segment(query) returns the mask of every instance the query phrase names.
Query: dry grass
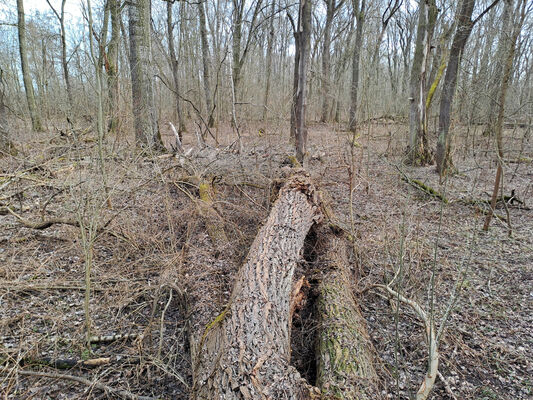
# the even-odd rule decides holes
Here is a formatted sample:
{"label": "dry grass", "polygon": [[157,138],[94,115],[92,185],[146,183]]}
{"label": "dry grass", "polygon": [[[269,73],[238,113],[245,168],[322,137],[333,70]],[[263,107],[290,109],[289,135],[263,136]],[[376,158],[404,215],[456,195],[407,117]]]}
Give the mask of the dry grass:
{"label": "dry grass", "polygon": [[[286,126],[268,129],[261,136],[252,122],[246,126],[244,155],[204,150],[192,164],[181,166],[176,159],[139,155],[124,142],[110,140],[106,162],[113,209],[106,208],[96,161],[96,143],[49,135],[34,136],[20,134],[23,152],[18,158],[1,158],[0,201],[32,221],[54,217],[82,218],[95,221],[101,228],[95,241],[90,314],[94,334],[139,334],[137,338],[93,345],[89,352],[84,341],[84,258],[79,227],[56,225],[40,231],[23,227],[12,215],[0,215],[0,355],[1,365],[0,391],[6,398],[31,399],[113,398],[100,390],[64,380],[17,375],[18,370],[38,367],[19,363],[43,358],[68,359],[111,357],[111,363],[92,370],[69,372],[133,393],[163,398],[186,398],[190,379],[189,332],[197,332],[225,306],[234,276],[270,206],[270,186],[289,150]],[[458,276],[462,259],[472,250],[468,275],[459,291],[460,297],[441,344],[441,371],[457,399],[531,399],[533,366],[527,354],[533,354],[533,306],[531,296],[533,261],[533,212],[515,205],[509,208],[514,234],[508,238],[506,224],[495,220],[488,234],[478,233],[484,216],[460,199],[487,199],[493,183],[495,168],[486,138],[461,130],[463,140],[455,157],[460,172],[440,185],[432,167],[403,169],[408,175],[444,192],[451,201],[444,207],[438,236],[441,203],[404,183],[394,167],[401,159],[406,126],[380,120],[362,128],[356,149],[354,207],[357,244],[352,261],[363,278],[354,284],[378,355],[384,397],[410,398],[423,378],[427,354],[419,322],[409,309],[402,307],[397,316],[388,299],[370,287],[389,281],[398,265],[403,264],[402,293],[428,308],[427,289],[438,235],[436,274],[436,321],[438,325]],[[346,134],[331,126],[310,127],[311,159],[309,168],[315,180],[332,194],[336,212],[349,227],[348,156]],[[211,176],[217,190],[216,207],[231,243],[213,245],[198,212],[196,185],[183,181],[192,174]],[[532,163],[509,164],[505,177],[506,195],[512,191],[530,207],[533,171]],[[294,364],[309,370],[314,325],[311,311],[303,310],[293,332],[295,342],[308,343],[294,350]],[[508,158],[532,158],[531,142],[521,140],[522,131],[507,131]],[[438,380],[432,399],[450,398],[443,384]],[[229,145],[233,139],[227,127],[218,131],[223,145]],[[194,145],[196,139],[189,133],[184,146]]]}

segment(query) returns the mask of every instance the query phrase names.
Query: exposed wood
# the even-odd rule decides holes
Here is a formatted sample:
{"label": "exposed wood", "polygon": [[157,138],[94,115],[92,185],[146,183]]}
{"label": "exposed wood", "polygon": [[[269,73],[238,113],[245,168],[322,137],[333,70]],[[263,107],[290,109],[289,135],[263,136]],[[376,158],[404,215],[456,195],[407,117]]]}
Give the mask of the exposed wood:
{"label": "exposed wood", "polygon": [[6,210],[12,215],[23,225],[28,228],[40,230],[48,228],[56,224],[64,224],[79,227],[79,222],[75,220],[66,219],[62,218],[54,218],[36,222],[31,221],[27,220],[16,213],[9,207],[6,207]]}
{"label": "exposed wood", "polygon": [[85,360],[75,359],[53,359],[48,357],[38,358],[40,359],[26,358],[21,360],[20,365],[23,366],[38,365],[45,366],[57,369],[71,369],[75,368],[80,369],[92,369],[100,366],[110,364],[110,357],[105,357]]}
{"label": "exposed wood", "polygon": [[199,196],[198,209],[200,214],[203,218],[210,238],[213,243],[217,248],[225,246],[229,243],[227,236],[224,229],[224,222],[214,207],[215,191],[212,183],[204,179],[199,185]]}
{"label": "exposed wood", "polygon": [[317,240],[318,254],[317,261],[324,274],[319,287],[319,297],[317,303],[317,308],[319,323],[317,366],[317,384],[326,398],[345,399],[374,399],[377,395],[377,375],[373,366],[372,346],[366,328],[366,323],[353,296],[351,288],[352,277],[348,267],[346,240],[344,236],[336,234],[328,227],[323,227],[318,231]]}
{"label": "exposed wood", "polygon": [[240,269],[228,304],[224,311],[207,326],[200,342],[197,360],[193,366],[192,399],[258,399],[263,398],[282,399],[308,399],[318,397],[317,389],[310,386],[290,364],[290,303],[293,273],[308,231],[320,216],[316,190],[305,173],[301,171],[289,179],[282,188],[265,224],[259,231],[251,247],[245,263]]}

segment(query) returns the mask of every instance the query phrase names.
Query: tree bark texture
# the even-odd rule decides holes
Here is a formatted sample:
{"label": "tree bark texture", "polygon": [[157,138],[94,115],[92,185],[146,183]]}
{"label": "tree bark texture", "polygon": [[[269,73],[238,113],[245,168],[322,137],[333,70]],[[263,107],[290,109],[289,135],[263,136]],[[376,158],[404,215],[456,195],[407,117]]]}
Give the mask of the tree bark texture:
{"label": "tree bark texture", "polygon": [[309,229],[320,217],[316,190],[305,173],[301,172],[290,178],[282,188],[265,224],[259,231],[251,247],[246,260],[239,272],[228,304],[225,310],[207,326],[200,342],[197,360],[193,360],[193,380],[192,399],[307,399],[318,397],[316,389],[311,387],[290,364],[290,301],[293,273]]}
{"label": "tree bark texture", "polygon": [[128,10],[129,24],[130,48],[130,58],[132,89],[133,110],[134,116],[135,134],[137,143],[148,148],[157,148],[162,146],[158,128],[157,120],[155,111],[152,80],[151,60],[150,13],[150,0],[135,0],[130,3]]}
{"label": "tree bark texture", "polygon": [[361,4],[359,9],[359,0],[353,0],[353,5],[356,18],[356,32],[353,56],[352,71],[352,78],[350,96],[351,105],[350,106],[348,127],[351,132],[355,132],[357,123],[357,106],[359,82],[359,73],[360,57],[362,45],[362,37],[363,27],[366,9],[365,8],[365,0],[361,0]]}
{"label": "tree bark texture", "polygon": [[36,104],[32,79],[28,61],[27,48],[26,31],[24,7],[23,0],[17,0],[17,12],[18,20],[17,25],[18,29],[19,47],[23,79],[29,111],[32,123],[32,128],[35,132],[43,131],[43,127],[39,111]]}
{"label": "tree bark texture", "polygon": [[310,43],[311,25],[312,5],[311,0],[300,0],[298,24],[295,34],[295,66],[294,64],[293,100],[291,116],[291,135],[295,142],[296,152],[296,156],[299,162],[303,164],[307,151],[307,138],[308,134],[305,120],[306,116],[307,94],[307,67],[310,50]]}
{"label": "tree bark texture", "polygon": [[322,396],[326,398],[343,399],[374,399],[377,395],[377,376],[373,364],[372,346],[366,330],[366,323],[353,296],[351,288],[352,277],[348,267],[348,261],[346,241],[344,237],[337,235],[328,227],[322,227],[318,231],[317,239],[318,255],[317,261],[324,275],[319,286],[319,296],[317,302],[317,310],[319,321],[319,330],[317,348],[317,385],[321,390]]}
{"label": "tree bark texture", "polygon": [[451,47],[449,59],[442,90],[439,115],[438,138],[436,153],[437,172],[442,176],[450,169],[453,168],[451,150],[453,135],[449,132],[450,125],[452,105],[456,87],[458,71],[462,53],[472,30],[474,25],[471,19],[476,0],[463,0],[457,18],[457,27]]}

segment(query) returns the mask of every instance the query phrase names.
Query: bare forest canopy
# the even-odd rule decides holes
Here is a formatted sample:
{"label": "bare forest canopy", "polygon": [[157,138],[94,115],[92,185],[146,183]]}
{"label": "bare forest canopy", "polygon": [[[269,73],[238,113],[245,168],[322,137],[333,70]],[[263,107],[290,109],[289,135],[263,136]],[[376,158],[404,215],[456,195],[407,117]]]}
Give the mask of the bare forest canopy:
{"label": "bare forest canopy", "polygon": [[530,198],[533,192],[533,2],[523,0],[0,0],[0,398],[243,399],[532,399],[533,339],[533,217]]}

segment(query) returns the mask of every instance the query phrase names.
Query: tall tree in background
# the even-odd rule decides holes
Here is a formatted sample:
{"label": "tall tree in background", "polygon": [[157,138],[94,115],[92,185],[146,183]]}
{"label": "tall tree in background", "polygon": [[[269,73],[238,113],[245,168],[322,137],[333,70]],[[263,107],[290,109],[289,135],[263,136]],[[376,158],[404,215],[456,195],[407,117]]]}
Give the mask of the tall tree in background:
{"label": "tall tree in background", "polygon": [[338,11],[343,4],[345,0],[340,0],[337,4],[337,0],[324,0],[326,7],[326,17],[324,29],[324,38],[322,52],[322,86],[323,90],[322,95],[322,105],[321,122],[327,122],[329,118],[331,90],[331,71],[330,73],[331,65],[331,39],[333,20]]}
{"label": "tall tree in background", "polygon": [[[263,0],[255,0],[253,7],[252,15],[249,21],[245,21],[245,10],[246,0],[233,0],[233,12],[232,35],[232,76],[234,89],[236,93],[240,93],[240,86],[243,66],[250,49],[255,30],[257,26],[259,13],[261,10]],[[243,27],[245,22],[249,23],[248,34],[243,41]]]}
{"label": "tall tree in background", "polygon": [[294,70],[293,93],[293,100],[291,114],[291,137],[294,141],[296,150],[296,156],[299,162],[303,164],[307,151],[307,130],[305,118],[306,118],[307,92],[307,72],[310,49],[310,42],[312,6],[311,0],[300,0],[299,6],[298,23],[294,30],[295,44],[295,59]]}
{"label": "tall tree in background", "polygon": [[161,139],[159,133],[155,110],[152,82],[151,61],[151,49],[150,0],[131,0],[128,10],[129,24],[130,48],[130,62],[132,86],[132,96],[136,143],[152,148],[156,148],[162,146]]}
{"label": "tall tree in background", "polygon": [[207,31],[206,18],[203,0],[197,2],[199,21],[199,26],[201,43],[203,75],[203,85],[206,105],[208,118],[208,127],[214,127],[214,122],[213,111],[214,111],[210,86],[209,56],[209,46],[207,36]]}
{"label": "tall tree in background", "polygon": [[60,25],[61,56],[61,62],[65,83],[67,94],[69,109],[67,113],[70,118],[72,113],[70,112],[73,106],[73,96],[69,73],[68,69],[67,54],[66,40],[65,21],[65,6],[66,0],[62,0],[60,13],[53,7],[49,0],[46,0],[49,6],[57,18]]}
{"label": "tall tree in background", "polygon": [[109,133],[116,133],[119,129],[119,97],[120,93],[118,75],[118,61],[120,41],[120,25],[121,21],[119,0],[107,0],[107,4],[111,17],[111,38],[108,45],[107,59],[106,61],[107,83],[108,93],[109,115],[108,129]]}
{"label": "tall tree in background", "polygon": [[351,132],[355,132],[357,123],[357,106],[359,82],[359,73],[360,57],[362,45],[362,35],[366,9],[365,5],[366,1],[364,0],[359,4],[359,0],[352,0],[356,21],[356,29],[352,68],[352,78],[350,94],[350,101],[349,122],[348,127]]}
{"label": "tall tree in background", "polygon": [[179,79],[178,62],[174,42],[173,29],[174,27],[172,13],[172,8],[173,2],[169,1],[167,3],[167,38],[169,50],[171,68],[173,77],[174,85],[175,111],[177,115],[178,121],[178,133],[181,139],[181,133],[185,131],[185,127],[184,120],[180,104],[179,85]]}
{"label": "tall tree in background", "polygon": [[475,0],[463,0],[457,16],[457,28],[453,40],[442,90],[439,115],[438,138],[436,153],[436,165],[437,171],[442,177],[448,170],[453,169],[453,164],[451,150],[453,135],[450,131],[450,124],[452,105],[456,87],[458,71],[463,51],[474,26],[481,18],[488,11],[497,4],[499,0],[496,0],[474,20],[472,20],[473,11],[475,4]]}
{"label": "tall tree in background", "polygon": [[35,99],[33,84],[29,67],[27,51],[26,29],[24,7],[23,0],[17,0],[17,14],[18,18],[17,25],[18,29],[19,47],[23,79],[28,106],[32,124],[32,129],[35,131],[43,131],[43,127],[39,111],[38,111]]}
{"label": "tall tree in background", "polygon": [[16,155],[17,151],[14,145],[9,138],[9,126],[7,114],[8,109],[5,100],[5,87],[4,80],[3,71],[4,70],[0,69],[0,158],[6,154]]}
{"label": "tall tree in background", "polygon": [[427,72],[432,39],[434,31],[437,14],[436,0],[421,0],[419,8],[419,16],[414,57],[412,64],[410,88],[409,137],[408,160],[412,165],[427,165],[431,160],[431,154],[428,145],[427,122],[427,109],[426,105],[427,91],[426,85],[427,79]]}
{"label": "tall tree in background", "polygon": [[275,37],[274,24],[274,14],[275,10],[276,0],[272,0],[270,7],[270,14],[268,34],[267,44],[266,63],[266,79],[264,96],[263,101],[263,110],[262,121],[266,120],[270,90],[271,83],[272,67],[272,56]]}
{"label": "tall tree in background", "polygon": [[[505,24],[505,18],[501,38],[498,43],[498,53],[501,57],[500,62],[503,68],[498,69],[500,81],[498,85],[499,92],[497,100],[498,107],[497,118],[492,127],[496,136],[497,164],[497,168],[494,186],[489,210],[487,214],[483,229],[484,231],[488,230],[498,198],[498,192],[500,189],[503,194],[503,125],[506,93],[507,93],[512,70],[516,47],[516,43],[524,22],[526,14],[526,6],[527,0],[519,0],[517,6],[514,24]],[[511,15],[514,1],[512,0],[505,0],[505,4],[504,15]],[[509,228],[511,228],[510,220],[508,220]]]}

